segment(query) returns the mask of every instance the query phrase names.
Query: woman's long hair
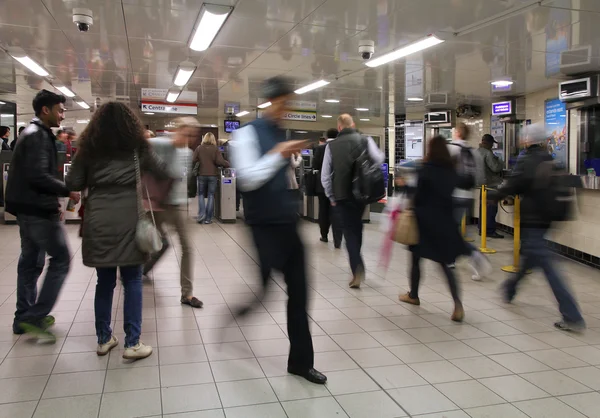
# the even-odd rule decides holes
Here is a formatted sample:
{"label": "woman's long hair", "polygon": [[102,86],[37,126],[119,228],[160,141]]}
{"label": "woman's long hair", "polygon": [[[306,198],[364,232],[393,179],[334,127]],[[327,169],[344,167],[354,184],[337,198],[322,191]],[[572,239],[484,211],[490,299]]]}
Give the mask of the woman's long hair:
{"label": "woman's long hair", "polygon": [[425,161],[432,164],[454,170],[454,164],[449,151],[446,139],[442,136],[438,135],[429,140],[427,148],[427,154],[425,157]]}
{"label": "woman's long hair", "polygon": [[202,140],[202,145],[215,145],[217,144],[216,141],[214,134],[213,134],[210,132],[209,132],[205,134]]}
{"label": "woman's long hair", "polygon": [[95,159],[109,159],[122,157],[133,156],[134,150],[142,151],[149,146],[145,136],[146,131],[140,120],[128,106],[117,102],[109,102],[99,107],[92,117],[89,123],[80,136],[78,143],[81,152],[86,158]]}

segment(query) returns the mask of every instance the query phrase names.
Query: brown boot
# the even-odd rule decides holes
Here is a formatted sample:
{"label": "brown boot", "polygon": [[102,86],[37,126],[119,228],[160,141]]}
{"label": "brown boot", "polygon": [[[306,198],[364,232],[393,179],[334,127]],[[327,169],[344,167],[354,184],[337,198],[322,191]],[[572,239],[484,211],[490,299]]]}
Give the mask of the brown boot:
{"label": "brown boot", "polygon": [[455,302],[455,306],[454,311],[451,317],[451,320],[457,322],[462,322],[464,318],[465,312],[464,314],[464,309],[461,302]]}
{"label": "brown boot", "polygon": [[420,305],[420,300],[417,296],[417,298],[413,298],[410,296],[410,292],[407,292],[409,293],[399,295],[399,301],[410,304],[418,306]]}

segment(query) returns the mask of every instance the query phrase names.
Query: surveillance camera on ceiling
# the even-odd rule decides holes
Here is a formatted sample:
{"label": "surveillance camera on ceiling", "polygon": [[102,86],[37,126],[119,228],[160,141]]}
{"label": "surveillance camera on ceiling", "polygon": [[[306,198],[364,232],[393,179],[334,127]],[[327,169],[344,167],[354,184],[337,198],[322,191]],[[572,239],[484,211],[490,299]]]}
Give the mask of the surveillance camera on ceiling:
{"label": "surveillance camera on ceiling", "polygon": [[360,41],[359,42],[359,53],[361,56],[363,60],[368,60],[372,57],[375,52],[375,45],[374,41],[370,40],[362,40]]}
{"label": "surveillance camera on ceiling", "polygon": [[74,8],[73,11],[73,21],[77,27],[80,32],[88,32],[90,28],[93,24],[93,15],[91,10],[82,8]]}

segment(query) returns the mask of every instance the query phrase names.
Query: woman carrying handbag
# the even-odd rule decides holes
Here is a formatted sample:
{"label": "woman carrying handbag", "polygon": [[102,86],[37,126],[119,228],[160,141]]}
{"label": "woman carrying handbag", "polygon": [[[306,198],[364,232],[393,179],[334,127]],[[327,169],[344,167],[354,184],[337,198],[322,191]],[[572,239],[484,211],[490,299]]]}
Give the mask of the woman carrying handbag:
{"label": "woman carrying handbag", "polygon": [[147,217],[141,203],[143,189],[140,179],[142,172],[150,172],[157,180],[168,179],[164,166],[153,154],[144,135],[145,131],[140,121],[130,108],[120,103],[110,102],[101,106],[94,114],[89,124],[79,138],[79,150],[67,176],[66,183],[71,190],[88,190],[82,227],[82,253],[84,265],[96,268],[98,277],[94,303],[96,331],[98,341],[97,354],[101,356],[108,354],[118,343],[110,324],[114,289],[119,269],[124,292],[124,330],[125,336],[123,358],[134,360],[149,357],[153,348],[140,342],[142,318],[142,267],[151,251],[155,251],[161,242],[151,217]]}

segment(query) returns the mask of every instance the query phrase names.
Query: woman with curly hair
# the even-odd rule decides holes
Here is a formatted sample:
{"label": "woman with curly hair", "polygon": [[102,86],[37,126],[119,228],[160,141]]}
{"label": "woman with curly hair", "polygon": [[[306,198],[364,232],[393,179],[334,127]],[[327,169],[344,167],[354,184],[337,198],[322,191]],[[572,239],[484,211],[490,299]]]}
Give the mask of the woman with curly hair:
{"label": "woman with curly hair", "polygon": [[124,326],[125,336],[123,358],[133,360],[149,357],[153,348],[140,342],[142,318],[142,267],[149,256],[139,250],[135,240],[140,195],[138,197],[136,166],[160,179],[167,178],[165,167],[153,154],[145,137],[145,130],[138,118],[128,106],[116,102],[110,102],[103,105],[96,111],[88,125],[79,137],[79,149],[67,176],[66,183],[70,190],[88,190],[82,229],[82,253],[84,265],[96,268],[98,277],[94,303],[96,332],[98,340],[97,354],[103,356],[119,344],[110,326],[113,295],[119,267],[124,293]]}

